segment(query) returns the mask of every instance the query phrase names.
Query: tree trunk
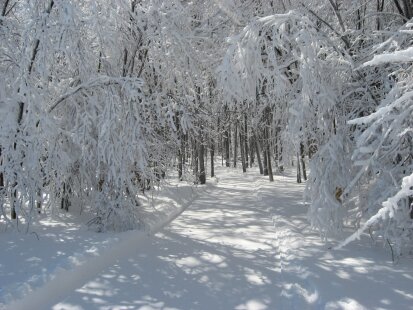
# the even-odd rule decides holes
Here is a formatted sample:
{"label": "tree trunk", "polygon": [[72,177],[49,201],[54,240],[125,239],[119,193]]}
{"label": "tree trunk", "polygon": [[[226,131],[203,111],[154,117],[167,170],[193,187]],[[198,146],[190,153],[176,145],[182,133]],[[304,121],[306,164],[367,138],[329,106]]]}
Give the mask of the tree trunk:
{"label": "tree trunk", "polygon": [[[266,147],[265,145],[262,149],[263,150],[262,154],[263,152],[263,172],[264,176],[268,176],[268,160],[267,156]],[[265,133],[264,136],[265,138]]]}
{"label": "tree trunk", "polygon": [[252,136],[250,139],[250,149],[249,147],[250,155],[250,167],[252,167],[254,162],[254,156],[255,152],[254,147],[254,139]]}
{"label": "tree trunk", "polygon": [[300,163],[299,154],[297,151],[297,183],[302,183],[301,174]]}
{"label": "tree trunk", "polygon": [[199,166],[199,183],[201,184],[205,184],[206,182],[205,162],[204,151],[205,148],[203,142],[203,141],[202,137],[199,146],[199,152],[198,156]]}
{"label": "tree trunk", "polygon": [[258,140],[257,142],[256,136],[254,136],[254,140],[255,148],[257,156],[257,160],[259,165],[260,174],[262,175],[264,173],[263,170],[263,165],[261,159],[259,147]]}
{"label": "tree trunk", "polygon": [[42,193],[40,187],[37,191],[36,207],[39,214],[41,213],[41,209],[42,197]]}
{"label": "tree trunk", "polygon": [[245,163],[247,169],[248,167],[248,156],[249,152],[248,141],[248,129],[247,120],[247,116],[245,113],[244,120],[244,137],[245,153],[244,151],[245,157]]}
{"label": "tree trunk", "polygon": [[[16,207],[17,201],[17,190],[14,190],[13,195],[13,199],[11,209],[11,218],[12,220],[17,219]],[[15,185],[17,185],[16,183]]]}
{"label": "tree trunk", "polygon": [[237,154],[238,142],[237,144],[238,139],[237,134],[238,136],[238,132],[237,127],[238,129],[237,123],[235,123],[234,127],[234,142],[233,159],[233,167],[236,168],[237,162]]}
{"label": "tree trunk", "polygon": [[268,174],[270,182],[273,182],[274,180],[273,174],[271,160],[271,156],[270,147],[271,146],[267,145],[267,162]]}
{"label": "tree trunk", "polygon": [[179,114],[177,113],[175,117],[175,125],[180,137],[180,144],[178,150],[178,177],[179,181],[182,181],[183,179],[183,151],[184,153],[183,146],[183,134],[180,129]]}
{"label": "tree trunk", "polygon": [[181,138],[181,142],[180,149],[178,151],[178,175],[179,181],[182,181],[183,179],[183,159],[182,142],[182,136]]}
{"label": "tree trunk", "polygon": [[214,160],[215,146],[213,141],[211,139],[210,159],[210,163],[211,167],[210,169],[211,173],[211,178],[215,176],[214,169]]}
{"label": "tree trunk", "polygon": [[265,129],[266,147],[267,168],[268,172],[268,174],[270,182],[273,182],[274,180],[272,168],[271,159],[271,154],[270,135],[270,128],[272,120],[272,115],[271,110],[269,107],[268,110],[266,117],[267,123],[267,125]]}
{"label": "tree trunk", "polygon": [[302,172],[304,180],[305,181],[307,181],[307,176],[305,162],[305,160],[304,145],[302,142],[300,145],[301,160]]}
{"label": "tree trunk", "polygon": [[244,149],[245,144],[243,140],[245,137],[245,136],[241,129],[240,132],[240,147],[241,155],[242,165],[243,173],[247,172],[246,171],[247,165],[246,163],[245,148]]}
{"label": "tree trunk", "polygon": [[65,183],[63,183],[63,188],[61,200],[61,209],[66,210],[64,211],[69,211],[70,204],[69,195],[71,192],[70,187],[67,186],[65,181]]}
{"label": "tree trunk", "polygon": [[194,184],[198,184],[199,177],[198,168],[198,152],[197,148],[196,141],[195,142],[193,138],[193,153],[192,157],[193,173],[195,180]]}
{"label": "tree trunk", "polygon": [[277,153],[277,162],[278,170],[281,172],[285,171],[284,170],[284,168],[282,164],[282,159],[283,161],[282,154],[283,151],[282,146],[281,139],[279,133],[279,129],[277,129],[277,141],[276,145]]}
{"label": "tree trunk", "polygon": [[229,134],[229,130],[227,127],[227,130],[225,132],[224,141],[225,147],[225,151],[226,167],[230,167],[230,143]]}
{"label": "tree trunk", "polygon": [[[187,150],[188,144],[188,136],[189,135],[185,134],[183,136],[183,141],[181,150],[182,154],[183,166],[186,166],[185,165],[185,163],[188,163],[188,148]],[[183,168],[184,171],[184,167],[183,167]]]}

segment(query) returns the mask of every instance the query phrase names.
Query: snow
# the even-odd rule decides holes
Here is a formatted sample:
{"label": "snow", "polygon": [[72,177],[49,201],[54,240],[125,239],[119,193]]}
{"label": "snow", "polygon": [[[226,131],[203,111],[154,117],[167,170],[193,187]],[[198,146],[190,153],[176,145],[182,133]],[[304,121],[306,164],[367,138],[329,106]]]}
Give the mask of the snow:
{"label": "snow", "polygon": [[210,182],[197,194],[185,187],[164,193],[158,199],[165,216],[153,216],[151,233],[134,231],[116,234],[88,232],[69,218],[64,223],[49,221],[39,224],[39,228],[44,226],[44,231],[38,230],[40,241],[33,235],[16,235],[6,232],[1,234],[2,252],[0,259],[0,301],[6,309],[236,309],[256,310],[261,309],[413,309],[413,261],[407,256],[394,265],[388,251],[370,244],[369,238],[365,236],[339,250],[330,250],[331,244],[325,244],[309,226],[306,217],[307,208],[302,202],[303,185],[296,184],[294,173],[279,174],[271,184],[253,168],[246,175],[232,169],[217,167],[218,182]]}
{"label": "snow", "polygon": [[375,55],[372,60],[369,61],[364,63],[363,66],[375,66],[387,63],[398,62],[411,62],[413,59],[413,47],[409,47],[409,48],[391,53],[378,55]]}

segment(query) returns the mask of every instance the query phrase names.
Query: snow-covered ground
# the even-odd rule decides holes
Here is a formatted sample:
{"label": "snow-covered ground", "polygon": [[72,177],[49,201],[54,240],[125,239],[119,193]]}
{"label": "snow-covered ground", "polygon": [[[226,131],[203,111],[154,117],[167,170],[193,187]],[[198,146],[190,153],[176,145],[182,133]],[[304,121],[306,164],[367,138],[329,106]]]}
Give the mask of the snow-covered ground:
{"label": "snow-covered ground", "polygon": [[160,198],[159,202],[170,209],[164,218],[154,217],[150,232],[129,232],[121,234],[98,234],[89,232],[67,219],[65,223],[48,221],[42,225],[44,232],[38,231],[39,241],[34,234],[24,235],[0,233],[2,248],[0,259],[0,304],[12,309],[249,309],[413,309],[413,259],[405,258],[395,265],[391,262],[391,255],[380,246],[371,246],[370,238],[363,238],[341,250],[331,251],[310,228],[306,219],[306,208],[302,203],[303,185],[296,184],[294,178],[288,175],[275,177],[275,183],[270,183],[253,169],[246,174],[230,169],[217,167],[218,182],[212,182],[196,195],[184,187]]}

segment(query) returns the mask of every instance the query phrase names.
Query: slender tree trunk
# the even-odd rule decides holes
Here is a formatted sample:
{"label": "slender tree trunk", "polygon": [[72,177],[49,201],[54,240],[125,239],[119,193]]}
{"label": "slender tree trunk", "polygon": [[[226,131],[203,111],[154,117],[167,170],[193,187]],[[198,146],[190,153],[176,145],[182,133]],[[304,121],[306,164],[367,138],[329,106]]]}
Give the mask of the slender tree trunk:
{"label": "slender tree trunk", "polygon": [[302,183],[301,174],[300,163],[299,154],[297,151],[297,183]]}
{"label": "slender tree trunk", "polygon": [[224,166],[224,141],[222,131],[222,129],[220,125],[220,119],[218,116],[218,127],[217,127],[220,133],[219,134],[219,144],[218,146],[220,150],[221,158],[221,166]]}
{"label": "slender tree trunk", "polygon": [[225,151],[226,167],[230,167],[230,137],[229,132],[230,134],[230,128],[227,128],[225,132],[224,141],[225,147]]}
{"label": "slender tree trunk", "polygon": [[[283,151],[282,144],[280,136],[279,136],[278,137],[277,144],[277,154],[278,168],[280,172],[283,172],[284,170],[284,168],[282,164],[283,160]],[[278,134],[279,135],[279,132],[278,130]]]}
{"label": "slender tree trunk", "polygon": [[[14,199],[11,208],[11,219],[15,219],[17,218],[16,207],[18,193],[17,192],[17,187],[18,183],[15,181],[13,185],[14,190],[13,195]],[[19,102],[18,118],[17,121],[18,126],[17,130],[17,134],[16,136],[20,133],[20,129],[21,123],[23,119],[24,107],[24,102]],[[14,150],[18,149],[17,148],[17,136],[14,145]],[[29,70],[29,72],[31,72],[32,65],[32,63]],[[21,162],[20,165],[23,165],[23,162]],[[32,62],[33,63],[34,59]]]}
{"label": "slender tree trunk", "polygon": [[271,157],[270,147],[271,146],[267,145],[267,161],[268,173],[270,182],[273,182],[274,180],[273,172],[272,168]]}
{"label": "slender tree trunk", "polygon": [[271,159],[272,158],[271,153],[270,133],[271,124],[272,120],[272,116],[271,109],[269,108],[266,116],[267,124],[265,131],[266,144],[266,148],[267,168],[270,182],[273,182],[274,180],[272,168]]}
{"label": "slender tree trunk", "polygon": [[183,143],[182,138],[183,140],[182,134],[181,136],[180,147],[178,151],[178,175],[179,181],[182,181],[183,179],[183,147]]}
{"label": "slender tree trunk", "polygon": [[242,167],[244,174],[246,171],[247,166],[246,162],[245,151],[244,145],[245,147],[245,141],[243,139],[246,137],[240,128],[240,149],[241,153]]}
{"label": "slender tree trunk", "polygon": [[16,207],[15,209],[17,202],[17,190],[14,190],[13,194],[13,198],[11,210],[11,218],[12,220],[17,219]]}
{"label": "slender tree trunk", "polygon": [[[265,144],[262,148],[263,152],[262,151],[263,157],[263,172],[264,176],[268,176],[268,161],[266,149],[266,148]],[[265,138],[265,134],[264,132],[264,136]]]}
{"label": "slender tree trunk", "polygon": [[198,184],[199,179],[198,164],[198,152],[196,140],[195,142],[193,138],[193,153],[192,158],[193,172],[195,179],[195,184]]}
{"label": "slender tree trunk", "polygon": [[239,124],[235,123],[234,127],[234,141],[233,146],[234,144],[233,157],[233,167],[236,168],[237,162],[237,154],[238,142],[237,144],[238,139],[237,134],[238,136],[238,129],[237,131],[238,125]]}
{"label": "slender tree trunk", "polygon": [[254,162],[254,156],[255,152],[254,143],[254,139],[252,136],[250,139],[250,149],[249,147],[250,155],[250,167],[252,167]]}
{"label": "slender tree trunk", "polygon": [[245,157],[245,163],[247,169],[248,167],[248,156],[249,152],[248,139],[248,129],[247,120],[247,116],[245,113],[244,120],[244,137],[245,153],[244,151]]}
{"label": "slender tree trunk", "polygon": [[199,164],[199,183],[201,184],[205,184],[206,182],[205,162],[204,148],[205,149],[203,142],[203,140],[202,137],[199,146],[199,152],[198,156]]}
{"label": "slender tree trunk", "polygon": [[258,139],[257,141],[256,136],[254,136],[254,143],[257,156],[257,161],[259,165],[260,175],[264,174],[263,167],[263,165],[261,159],[260,153]]}
{"label": "slender tree trunk", "polygon": [[188,149],[187,151],[188,143],[188,134],[184,134],[183,137],[181,150],[182,154],[183,168],[184,171],[185,163],[188,163]]}
{"label": "slender tree trunk", "polygon": [[305,181],[307,181],[307,176],[305,162],[305,160],[304,145],[302,142],[300,145],[301,160],[302,172],[304,180]]}
{"label": "slender tree trunk", "polygon": [[183,179],[183,152],[182,148],[183,144],[183,134],[180,129],[179,113],[176,113],[175,118],[175,124],[177,131],[179,134],[179,140],[180,144],[178,150],[178,177],[179,181],[182,181]]}
{"label": "slender tree trunk", "polygon": [[210,158],[210,163],[211,169],[210,167],[211,174],[211,178],[215,176],[214,167],[215,146],[213,140],[211,140]]}
{"label": "slender tree trunk", "polygon": [[36,207],[39,214],[41,213],[42,197],[42,193],[40,187],[37,191]]}

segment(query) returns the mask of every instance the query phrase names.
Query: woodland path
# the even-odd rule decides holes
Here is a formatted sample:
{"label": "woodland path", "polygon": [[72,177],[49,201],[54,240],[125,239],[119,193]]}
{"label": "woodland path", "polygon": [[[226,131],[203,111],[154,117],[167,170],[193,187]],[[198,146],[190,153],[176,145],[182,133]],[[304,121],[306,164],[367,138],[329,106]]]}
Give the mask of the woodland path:
{"label": "woodland path", "polygon": [[[288,268],[288,255],[284,249],[284,242],[290,242],[289,229],[284,228],[283,210],[291,213],[293,208],[298,209],[301,217],[298,221],[301,225],[306,214],[302,210],[302,195],[303,187],[295,184],[293,178],[279,176],[274,184],[270,184],[265,177],[257,177],[256,171],[243,175],[238,171],[224,169],[225,173],[214,186],[210,187],[181,215],[161,231],[137,248],[135,257],[125,257],[112,267],[107,269],[100,276],[74,292],[63,302],[56,306],[90,309],[98,305],[102,309],[138,309],[220,309],[279,309],[281,305],[291,306],[287,295],[297,288],[308,290],[301,283],[295,288],[288,288],[283,272]],[[307,295],[315,294],[312,289]]]}
{"label": "woodland path", "polygon": [[154,235],[138,239],[129,245],[129,253],[113,259],[116,263],[102,269],[97,268],[97,276],[73,284],[78,289],[70,290],[51,309],[146,309],[237,309],[241,310],[282,309],[412,309],[413,294],[410,286],[413,278],[412,264],[393,266],[389,255],[382,249],[368,247],[365,240],[360,244],[353,244],[340,251],[331,252],[315,232],[310,230],[306,217],[306,208],[302,202],[303,185],[296,184],[293,175],[276,176],[275,182],[270,183],[255,170],[243,175],[238,171],[218,167],[218,184],[209,184],[196,200],[178,217]]}

